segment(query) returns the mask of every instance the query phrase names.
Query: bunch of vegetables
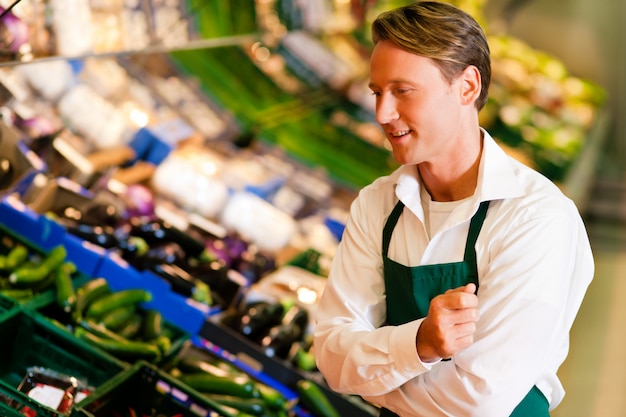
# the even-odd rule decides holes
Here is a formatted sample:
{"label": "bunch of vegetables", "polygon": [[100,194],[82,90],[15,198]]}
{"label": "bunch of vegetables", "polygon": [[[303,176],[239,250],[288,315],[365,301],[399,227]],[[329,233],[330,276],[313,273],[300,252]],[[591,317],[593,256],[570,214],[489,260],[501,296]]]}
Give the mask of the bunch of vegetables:
{"label": "bunch of vegetables", "polygon": [[27,301],[44,292],[51,289],[64,286],[71,281],[71,275],[76,269],[74,264],[66,261],[66,248],[61,245],[54,247],[47,253],[41,252],[31,249],[25,244],[17,240],[5,236],[5,253],[0,256],[0,294],[19,301]]}
{"label": "bunch of vegetables", "polygon": [[210,353],[202,351],[188,351],[178,356],[173,362],[169,372],[174,377],[221,406],[228,417],[235,416],[254,416],[281,417],[294,414],[296,406],[304,409],[314,417],[338,417],[339,414],[319,385],[307,380],[298,380],[295,384],[298,398],[288,399],[279,390],[257,380],[234,365]]}
{"label": "bunch of vegetables", "polygon": [[57,289],[56,306],[62,310],[61,315],[42,310],[43,315],[50,314],[49,319],[72,332],[77,338],[97,347],[124,361],[133,362],[141,359],[156,363],[171,353],[172,341],[177,335],[173,333],[173,328],[165,325],[161,314],[157,309],[145,308],[141,305],[152,300],[151,292],[142,288],[132,288],[113,291],[104,277],[97,277],[84,283],[74,290],[72,285]]}
{"label": "bunch of vegetables", "polygon": [[[139,186],[144,207],[136,207],[132,210],[120,210],[118,206],[127,207],[122,203],[93,202],[85,207],[74,207],[68,206],[48,211],[47,215],[63,226],[70,233],[82,239],[117,253],[131,265],[141,271],[149,270],[162,279],[168,281],[174,291],[208,306],[220,305],[227,306],[238,289],[234,289],[228,277],[228,269],[234,269],[244,275],[248,281],[253,282],[259,279],[262,274],[274,268],[273,258],[250,247],[244,240],[233,234],[218,238],[198,229],[182,230],[155,216],[148,206],[154,206],[151,197],[146,199],[146,194],[151,192],[145,187]],[[127,199],[139,193],[133,192]]]}

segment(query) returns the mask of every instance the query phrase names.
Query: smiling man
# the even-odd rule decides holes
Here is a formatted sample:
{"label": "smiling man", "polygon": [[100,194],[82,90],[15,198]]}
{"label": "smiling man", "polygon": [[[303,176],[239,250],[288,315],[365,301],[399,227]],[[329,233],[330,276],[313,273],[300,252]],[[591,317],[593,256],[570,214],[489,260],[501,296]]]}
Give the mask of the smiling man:
{"label": "smiling man", "polygon": [[479,124],[478,113],[485,104],[490,80],[490,52],[484,33],[473,17],[448,3],[422,1],[381,14],[373,23],[372,33],[375,45],[371,57],[370,87],[376,100],[376,117],[392,147],[394,157],[403,166],[363,188],[351,206],[350,217],[335,257],[317,314],[315,344],[317,364],[332,389],[339,392],[360,395],[381,407],[381,416],[415,416],[544,417],[559,404],[565,394],[556,372],[568,354],[569,332],[595,270],[585,226],[576,207],[550,180],[507,155]]}

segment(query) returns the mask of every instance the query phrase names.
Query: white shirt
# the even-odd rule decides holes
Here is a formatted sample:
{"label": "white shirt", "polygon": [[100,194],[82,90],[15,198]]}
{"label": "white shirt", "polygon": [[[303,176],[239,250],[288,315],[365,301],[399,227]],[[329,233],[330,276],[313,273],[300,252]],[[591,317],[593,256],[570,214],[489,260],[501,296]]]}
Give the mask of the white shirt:
{"label": "white shirt", "polygon": [[[594,273],[593,257],[584,224],[575,205],[547,178],[509,157],[485,131],[476,192],[471,199],[455,209],[429,240],[426,232],[420,194],[421,185],[415,166],[405,166],[363,188],[351,206],[350,216],[331,268],[327,284],[316,314],[315,349],[318,366],[331,388],[338,392],[355,394],[404,416],[507,417],[535,384],[544,393],[552,409],[561,402],[564,392],[556,372],[568,354],[569,332]],[[389,258],[408,266],[462,261],[470,220],[482,200],[491,201],[476,247],[480,289],[478,293],[480,317],[473,344],[448,361],[431,364],[422,363],[417,355],[415,338],[422,319],[397,326],[382,326],[386,316],[382,253],[382,227],[399,198],[406,206],[394,230],[389,247]]]}

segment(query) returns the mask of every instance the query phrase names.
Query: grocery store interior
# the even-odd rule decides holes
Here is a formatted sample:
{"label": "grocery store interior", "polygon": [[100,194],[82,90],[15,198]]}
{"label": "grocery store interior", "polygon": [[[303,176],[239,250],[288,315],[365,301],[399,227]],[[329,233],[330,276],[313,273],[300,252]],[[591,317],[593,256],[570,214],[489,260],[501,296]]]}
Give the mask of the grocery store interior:
{"label": "grocery store interior", "polygon": [[[266,416],[329,417],[316,403],[324,395],[341,416],[372,417],[379,411],[369,403],[329,391],[315,366],[311,319],[353,198],[361,187],[396,168],[375,118],[368,83],[369,24],[379,12],[412,2],[399,0],[0,0],[0,334],[16,335],[0,349],[0,415],[11,417],[152,415],[234,416],[243,411]],[[626,52],[626,2],[599,0],[446,0],[473,14],[488,34],[492,55],[493,74],[489,100],[481,114],[481,123],[509,152],[553,180],[577,204],[587,227],[595,259],[595,276],[572,328],[570,353],[559,371],[567,396],[551,417],[626,417],[626,250],[626,118]],[[209,378],[216,374],[229,380],[217,389]],[[130,387],[143,394],[127,398]]]}

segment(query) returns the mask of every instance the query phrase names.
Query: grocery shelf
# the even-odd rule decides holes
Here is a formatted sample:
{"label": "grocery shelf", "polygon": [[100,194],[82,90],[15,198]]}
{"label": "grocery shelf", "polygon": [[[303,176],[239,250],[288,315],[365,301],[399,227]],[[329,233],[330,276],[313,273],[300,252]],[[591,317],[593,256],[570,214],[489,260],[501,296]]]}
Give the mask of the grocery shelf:
{"label": "grocery shelf", "polygon": [[91,58],[106,58],[126,56],[147,55],[167,53],[178,51],[191,50],[198,50],[222,47],[227,46],[234,46],[256,41],[260,39],[261,34],[248,34],[244,35],[223,36],[215,38],[202,39],[192,40],[180,46],[151,45],[139,49],[116,51],[93,53],[71,56],[64,56],[58,55],[42,57],[38,57],[28,60],[20,60],[0,62],[0,67],[8,67],[36,63],[62,60],[73,61],[79,61]]}

